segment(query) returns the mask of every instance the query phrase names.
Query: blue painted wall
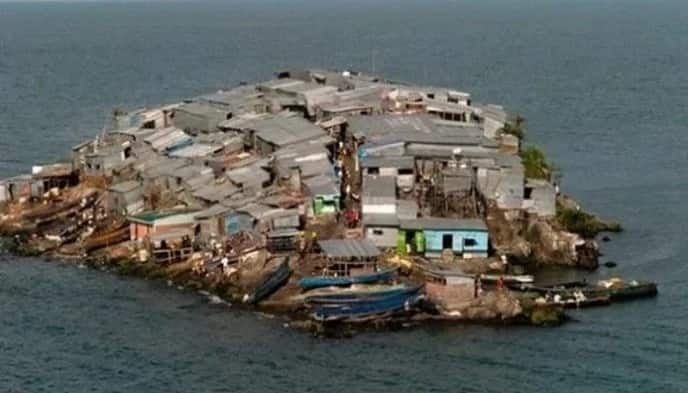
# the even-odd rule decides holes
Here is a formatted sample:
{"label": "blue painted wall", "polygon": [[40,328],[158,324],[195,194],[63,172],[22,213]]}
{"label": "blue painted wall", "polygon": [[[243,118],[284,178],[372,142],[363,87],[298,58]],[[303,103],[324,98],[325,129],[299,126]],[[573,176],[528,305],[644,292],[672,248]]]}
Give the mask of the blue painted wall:
{"label": "blue painted wall", "polygon": [[253,219],[250,215],[243,213],[239,213],[233,212],[225,215],[225,230],[227,235],[232,235],[242,231],[251,231],[253,228]]}
{"label": "blue painted wall", "polygon": [[[452,249],[457,253],[469,252],[470,253],[486,253],[488,249],[488,240],[489,242],[488,232],[484,231],[458,230],[424,230],[426,246],[426,251],[431,251],[438,252],[443,250],[443,239],[444,235],[453,235],[453,242]],[[464,241],[466,239],[473,239],[476,243],[473,245],[466,245]]]}

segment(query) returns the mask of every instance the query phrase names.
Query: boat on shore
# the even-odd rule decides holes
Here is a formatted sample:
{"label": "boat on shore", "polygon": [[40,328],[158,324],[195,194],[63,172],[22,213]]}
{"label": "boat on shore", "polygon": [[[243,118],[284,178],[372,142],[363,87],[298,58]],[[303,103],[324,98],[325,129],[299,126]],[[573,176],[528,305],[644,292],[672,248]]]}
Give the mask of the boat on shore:
{"label": "boat on shore", "polygon": [[495,282],[502,280],[504,284],[530,284],[534,283],[534,276],[530,275],[511,275],[489,274],[481,274],[480,279],[484,282],[488,283]]}
{"label": "boat on shore", "polygon": [[551,305],[560,306],[564,308],[583,308],[599,306],[605,306],[611,304],[611,300],[610,296],[606,295],[597,295],[592,297],[580,296],[582,297],[571,296],[561,297],[563,296],[557,297],[555,294],[555,298],[550,300],[546,300],[545,303]]}
{"label": "boat on shore", "polygon": [[299,280],[299,285],[302,289],[306,290],[325,287],[336,286],[350,286],[356,284],[370,284],[389,280],[396,275],[398,268],[393,268],[371,273],[351,276],[319,276],[305,277]]}
{"label": "boat on shore", "polygon": [[608,294],[612,301],[621,301],[647,297],[655,297],[658,293],[657,284],[653,282],[632,280],[628,282],[617,278],[598,282],[595,290]]}
{"label": "boat on shore", "polygon": [[623,301],[656,296],[658,292],[656,283],[645,281],[640,281],[632,280],[627,282],[618,278],[600,281],[595,285],[591,285],[579,287],[567,287],[563,286],[545,287],[529,286],[531,287],[522,287],[522,291],[535,292],[545,295],[547,294],[556,295],[567,297],[573,296],[574,292],[579,292],[588,298],[596,298],[607,297],[612,301]]}
{"label": "boat on shore", "polygon": [[251,292],[245,295],[245,303],[256,305],[258,303],[269,296],[283,286],[287,281],[291,273],[291,269],[289,266],[289,257],[284,257],[281,263],[273,270],[267,274],[262,282]]}
{"label": "boat on shore", "polygon": [[123,242],[129,239],[130,233],[129,227],[125,225],[114,226],[111,230],[95,234],[83,241],[83,248],[85,252],[89,252]]}
{"label": "boat on shore", "polygon": [[364,298],[354,302],[343,302],[337,303],[316,305],[311,315],[315,320],[323,322],[334,321],[356,321],[368,319],[372,317],[378,317],[382,315],[392,315],[399,312],[408,311],[419,301],[424,297],[420,291],[423,286],[418,286],[409,291],[379,297],[369,298]]}
{"label": "boat on shore", "polygon": [[413,286],[402,285],[382,286],[377,286],[373,288],[350,288],[318,293],[306,296],[304,302],[308,304],[329,304],[362,302],[385,298],[391,296],[401,295],[420,292],[421,285]]}

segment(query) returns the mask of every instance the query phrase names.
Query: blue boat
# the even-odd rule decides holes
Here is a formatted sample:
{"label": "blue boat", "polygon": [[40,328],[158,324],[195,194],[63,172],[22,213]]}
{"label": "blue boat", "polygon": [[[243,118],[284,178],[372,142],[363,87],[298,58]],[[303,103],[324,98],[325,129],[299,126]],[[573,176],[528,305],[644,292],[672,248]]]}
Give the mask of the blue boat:
{"label": "blue boat", "polygon": [[372,273],[353,276],[321,276],[305,277],[299,280],[299,286],[305,290],[331,286],[349,286],[355,284],[370,284],[391,279],[397,272],[398,268],[394,268],[390,269]]}
{"label": "blue boat", "polygon": [[289,266],[289,258],[284,258],[284,260],[272,271],[266,275],[262,283],[256,287],[256,289],[252,292],[247,294],[245,298],[245,302],[251,304],[256,304],[270,295],[286,283],[291,273],[291,270]]}
{"label": "blue boat", "polygon": [[381,299],[396,295],[410,294],[419,292],[421,286],[393,285],[395,286],[381,286],[373,289],[369,288],[335,291],[327,293],[318,293],[305,297],[305,303],[310,304],[335,304],[363,302],[369,302],[376,299]]}
{"label": "blue boat", "polygon": [[315,320],[322,321],[351,321],[360,320],[377,316],[384,314],[388,314],[407,310],[418,302],[423,296],[420,292],[421,286],[413,288],[416,290],[405,293],[399,293],[375,298],[359,299],[354,302],[347,302],[328,304],[324,304],[316,306],[312,315]]}

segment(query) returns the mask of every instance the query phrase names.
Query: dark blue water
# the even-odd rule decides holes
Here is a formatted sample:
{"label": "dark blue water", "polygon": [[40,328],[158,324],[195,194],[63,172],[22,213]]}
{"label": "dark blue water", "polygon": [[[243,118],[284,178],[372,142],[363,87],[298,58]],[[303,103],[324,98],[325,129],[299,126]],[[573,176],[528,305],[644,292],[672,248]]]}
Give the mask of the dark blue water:
{"label": "dark blue water", "polygon": [[32,163],[64,157],[71,145],[100,132],[111,109],[169,102],[249,80],[266,78],[279,67],[306,65],[356,68],[423,83],[452,86],[473,93],[476,100],[500,103],[527,116],[530,141],[544,147],[564,171],[564,188],[591,209],[623,221],[627,231],[604,245],[605,259],[619,262],[618,269],[598,271],[597,276],[620,275],[658,280],[661,293],[656,299],[573,313],[577,321],[558,329],[434,326],[382,334],[366,334],[344,341],[321,340],[283,327],[281,322],[207,303],[205,298],[154,283],[35,260],[7,259],[0,262],[0,392],[14,392],[371,391],[560,392],[688,392],[688,267],[688,170],[688,1],[672,0],[392,1],[247,1],[189,2],[0,4],[0,177],[28,170]]}

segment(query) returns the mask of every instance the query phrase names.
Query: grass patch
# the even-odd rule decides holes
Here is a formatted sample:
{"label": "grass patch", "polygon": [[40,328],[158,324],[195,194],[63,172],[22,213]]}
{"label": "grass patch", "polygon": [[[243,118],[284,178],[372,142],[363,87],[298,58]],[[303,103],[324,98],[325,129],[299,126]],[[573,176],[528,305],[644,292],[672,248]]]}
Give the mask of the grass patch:
{"label": "grass patch", "polygon": [[528,178],[539,179],[550,181],[553,173],[555,169],[553,164],[548,160],[543,150],[542,150],[536,146],[528,145],[523,148],[519,153],[523,163],[526,177]]}
{"label": "grass patch", "polygon": [[593,215],[585,212],[579,209],[567,208],[558,206],[557,211],[557,220],[566,230],[580,235],[585,238],[593,238],[601,232],[621,232],[624,230],[619,222],[605,222]]}

